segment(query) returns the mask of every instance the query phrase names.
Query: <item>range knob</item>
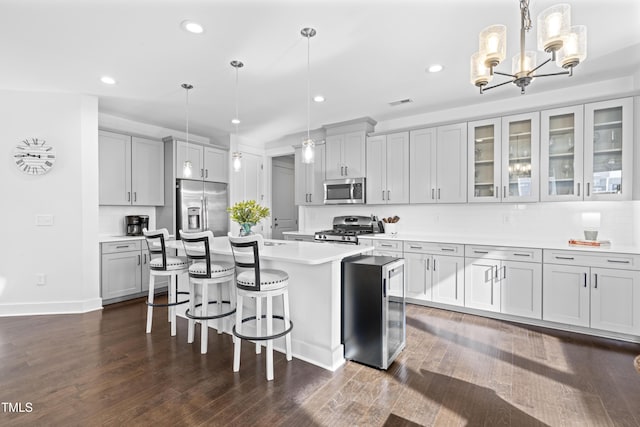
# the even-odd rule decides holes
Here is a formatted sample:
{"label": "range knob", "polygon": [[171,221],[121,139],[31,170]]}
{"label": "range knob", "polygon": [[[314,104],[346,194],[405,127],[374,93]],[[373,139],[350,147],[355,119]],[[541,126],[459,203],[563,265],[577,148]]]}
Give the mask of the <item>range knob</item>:
{"label": "range knob", "polygon": [[342,235],[341,240],[345,241],[343,240],[346,240],[346,238],[347,237],[343,236]]}

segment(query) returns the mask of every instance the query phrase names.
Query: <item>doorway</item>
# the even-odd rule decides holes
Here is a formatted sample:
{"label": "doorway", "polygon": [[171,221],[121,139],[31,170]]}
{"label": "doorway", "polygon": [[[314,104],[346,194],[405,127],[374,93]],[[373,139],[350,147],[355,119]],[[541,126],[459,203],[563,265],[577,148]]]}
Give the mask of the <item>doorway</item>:
{"label": "doorway", "polygon": [[294,155],[284,155],[286,156],[272,157],[272,164],[272,236],[273,239],[284,239],[283,231],[296,231],[298,228],[298,210],[295,204],[294,196],[295,186],[295,180],[294,167],[295,169]]}

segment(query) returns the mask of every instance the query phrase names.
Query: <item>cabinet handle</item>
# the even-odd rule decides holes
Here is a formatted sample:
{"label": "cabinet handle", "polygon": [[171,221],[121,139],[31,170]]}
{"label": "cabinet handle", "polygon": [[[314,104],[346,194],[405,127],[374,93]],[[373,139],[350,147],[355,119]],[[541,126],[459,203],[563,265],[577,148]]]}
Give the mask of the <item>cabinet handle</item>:
{"label": "cabinet handle", "polygon": [[586,289],[587,285],[587,273],[584,273],[584,286]]}
{"label": "cabinet handle", "polygon": [[507,265],[503,266],[503,279],[506,279],[506,274],[507,268],[506,270],[506,266]]}
{"label": "cabinet handle", "polygon": [[426,259],[426,270],[429,271],[430,269],[430,259],[428,256]]}
{"label": "cabinet handle", "polygon": [[408,246],[412,249],[422,249],[422,246],[412,245]]}
{"label": "cabinet handle", "polygon": [[441,189],[439,188],[438,187],[437,194],[437,199],[440,200]]}
{"label": "cabinet handle", "polygon": [[144,260],[143,263],[146,264],[147,264],[147,255],[146,253],[142,256],[144,256]]}
{"label": "cabinet handle", "polygon": [[390,190],[387,190],[387,199],[389,202],[390,198]]}
{"label": "cabinet handle", "polygon": [[499,198],[499,186],[496,185],[495,188],[495,197],[498,198]]}
{"label": "cabinet handle", "polygon": [[344,176],[344,166],[341,166],[341,176]]}
{"label": "cabinet handle", "polygon": [[292,240],[299,241],[305,241],[301,238],[295,238]]}
{"label": "cabinet handle", "polygon": [[200,169],[200,176],[201,178],[204,177],[204,169]]}
{"label": "cabinet handle", "polygon": [[382,190],[382,200],[385,200],[385,196],[384,198],[385,195],[385,191],[383,190]]}
{"label": "cabinet handle", "polygon": [[[436,260],[434,257],[433,262],[433,271],[436,271]],[[457,293],[457,290],[456,291]]]}
{"label": "cabinet handle", "polygon": [[142,264],[141,263],[141,255],[138,255],[138,265]]}
{"label": "cabinet handle", "polygon": [[132,193],[134,194],[134,202],[137,202],[137,192]]}
{"label": "cabinet handle", "polygon": [[455,249],[453,248],[441,248],[441,251],[451,252],[455,252]]}
{"label": "cabinet handle", "polygon": [[205,178],[208,178],[208,169],[205,169]]}
{"label": "cabinet handle", "polygon": [[391,244],[380,244],[381,247],[388,247],[390,248],[394,246]]}
{"label": "cabinet handle", "polygon": [[506,199],[507,197],[507,187],[505,186],[503,186],[503,198]]}
{"label": "cabinet handle", "polygon": [[479,254],[488,254],[488,251],[484,251],[474,250],[474,253]]}
{"label": "cabinet handle", "polygon": [[128,248],[130,246],[126,245],[119,245],[121,246],[116,246],[116,249]]}
{"label": "cabinet handle", "polygon": [[309,202],[312,203],[312,193],[309,193]]}
{"label": "cabinet handle", "polygon": [[580,196],[580,183],[577,183],[577,196]]}
{"label": "cabinet handle", "polygon": [[496,264],[496,266],[494,266],[495,270],[495,274],[494,276],[497,281],[498,279],[499,268]]}
{"label": "cabinet handle", "polygon": [[574,260],[574,257],[567,257],[555,256],[556,259],[565,260]]}
{"label": "cabinet handle", "polygon": [[612,263],[629,264],[630,264],[630,261],[628,260],[615,260],[607,259],[607,262]]}
{"label": "cabinet handle", "polygon": [[598,285],[598,277],[596,272],[594,275],[594,288],[597,289]]}
{"label": "cabinet handle", "polygon": [[433,187],[431,190],[431,199],[434,200],[435,198],[435,190]]}
{"label": "cabinet handle", "polygon": [[531,254],[521,253],[513,253],[514,256],[531,257]]}
{"label": "cabinet handle", "polygon": [[586,184],[586,197],[590,197],[590,184],[588,181]]}
{"label": "cabinet handle", "polygon": [[131,192],[127,192],[127,201],[129,201],[130,203],[131,199]]}
{"label": "cabinet handle", "polygon": [[343,167],[345,168],[345,176],[348,176],[348,166]]}

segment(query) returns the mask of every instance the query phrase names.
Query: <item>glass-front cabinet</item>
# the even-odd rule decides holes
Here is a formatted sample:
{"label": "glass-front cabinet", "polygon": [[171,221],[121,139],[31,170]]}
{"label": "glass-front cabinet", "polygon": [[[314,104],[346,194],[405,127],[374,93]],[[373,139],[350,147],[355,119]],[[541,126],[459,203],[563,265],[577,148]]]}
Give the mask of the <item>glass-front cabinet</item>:
{"label": "glass-front cabinet", "polygon": [[543,111],[541,115],[541,166],[542,180],[541,201],[565,200],[582,200],[584,192],[583,177],[583,106],[575,106]]}
{"label": "glass-front cabinet", "polygon": [[501,118],[487,120],[468,122],[468,164],[470,168],[467,185],[469,202],[501,202],[501,196],[500,189],[501,181]]}
{"label": "glass-front cabinet", "polygon": [[539,169],[540,153],[539,112],[502,117],[502,202],[535,202],[539,200]]}
{"label": "glass-front cabinet", "polygon": [[624,98],[615,100],[586,104],[584,108],[585,121],[584,180],[585,189],[584,200],[630,200],[632,191],[633,133],[633,98]]}

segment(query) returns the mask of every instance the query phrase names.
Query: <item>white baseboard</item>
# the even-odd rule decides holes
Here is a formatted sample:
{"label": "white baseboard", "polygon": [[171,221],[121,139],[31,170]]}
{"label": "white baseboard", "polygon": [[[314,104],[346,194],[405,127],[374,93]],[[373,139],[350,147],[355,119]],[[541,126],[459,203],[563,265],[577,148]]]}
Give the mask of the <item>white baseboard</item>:
{"label": "white baseboard", "polygon": [[31,303],[0,304],[0,317],[36,315],[65,314],[84,313],[102,309],[102,298],[94,298],[89,300],[73,301],[49,302]]}

